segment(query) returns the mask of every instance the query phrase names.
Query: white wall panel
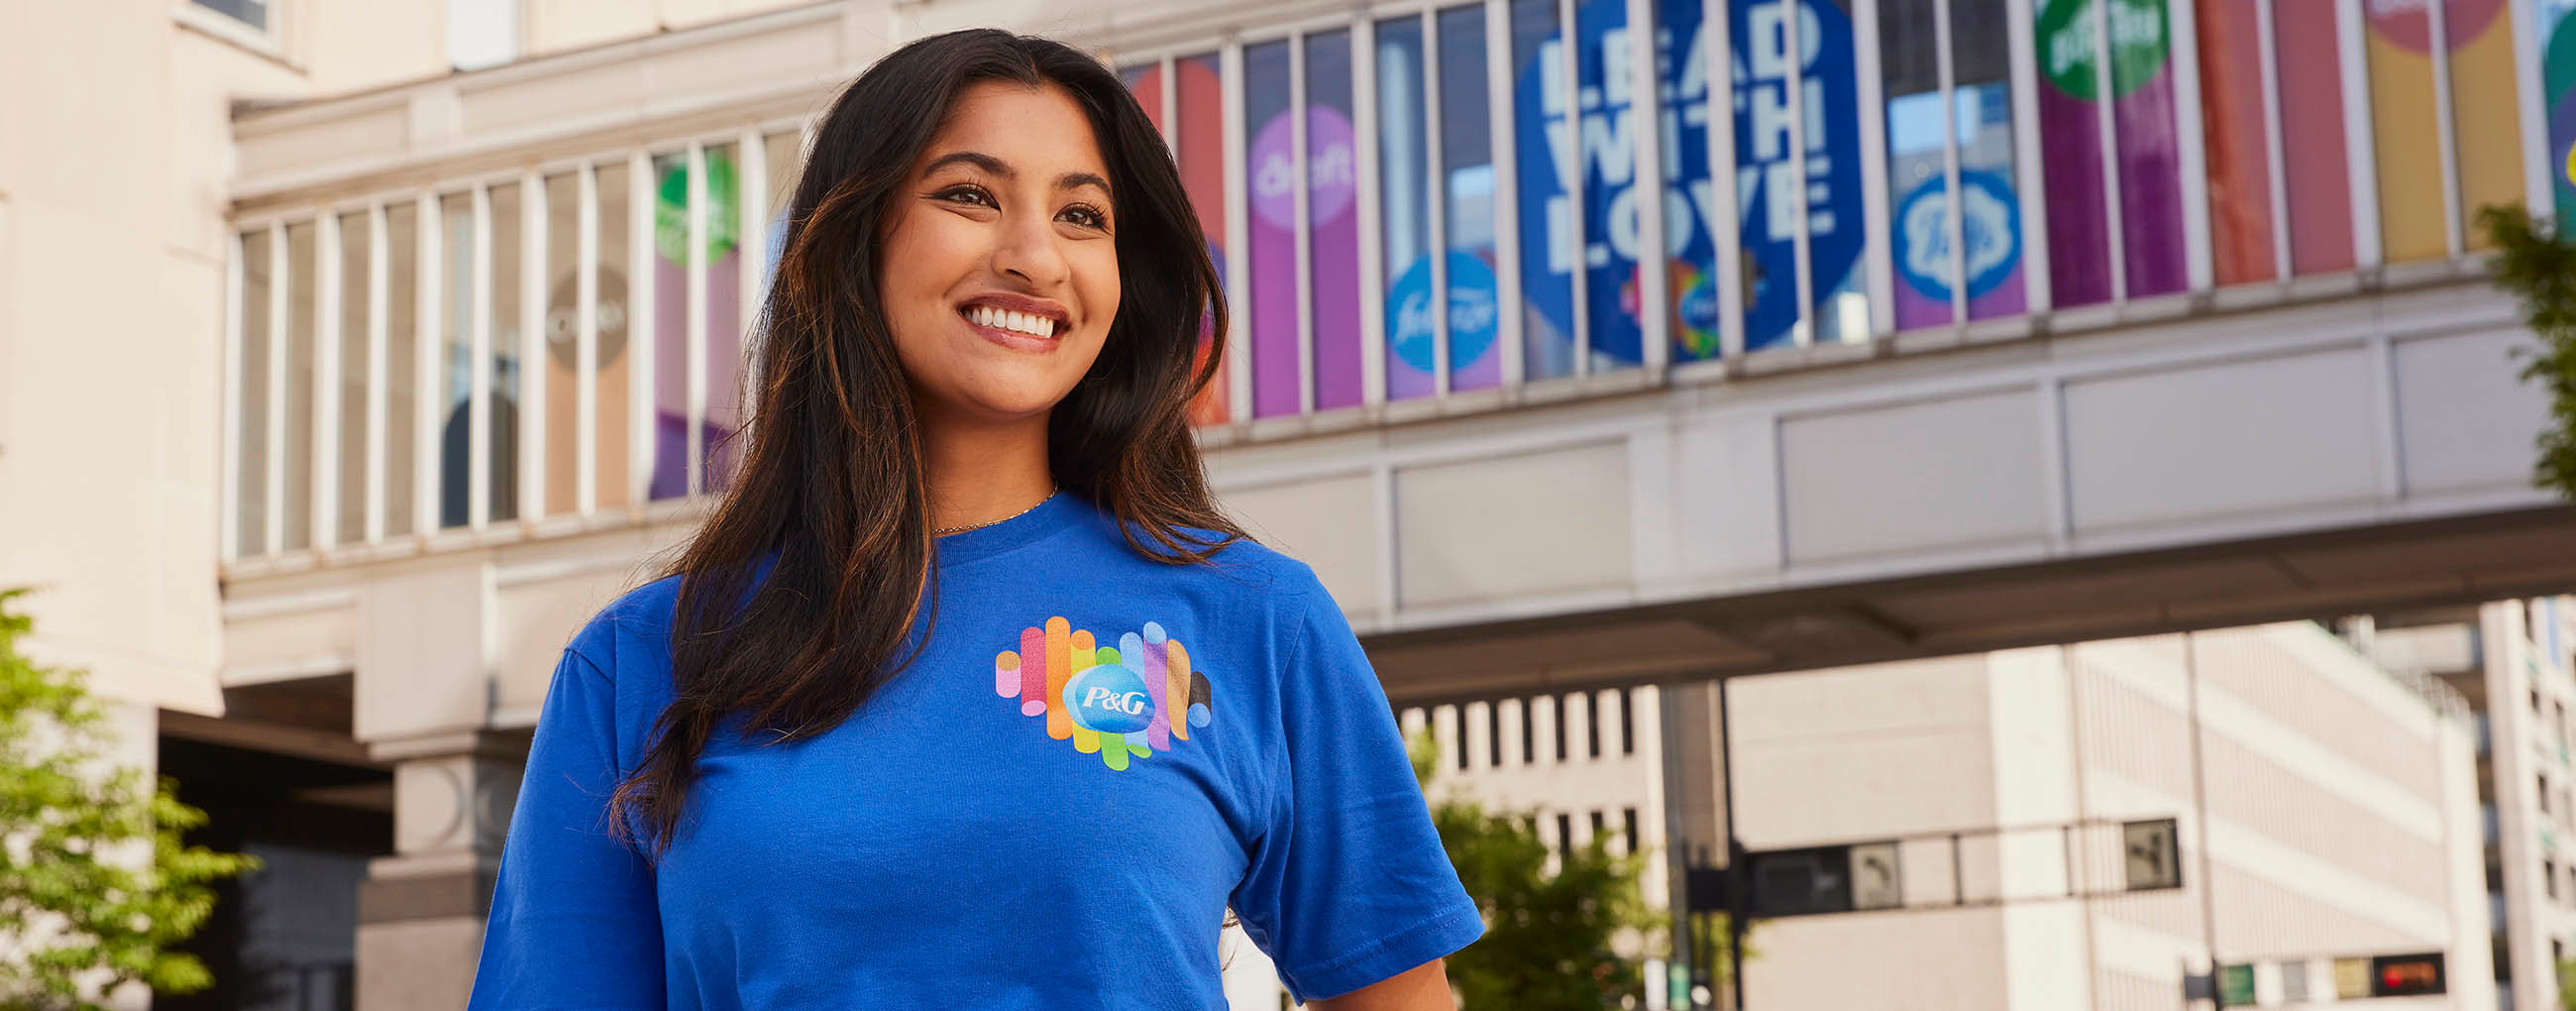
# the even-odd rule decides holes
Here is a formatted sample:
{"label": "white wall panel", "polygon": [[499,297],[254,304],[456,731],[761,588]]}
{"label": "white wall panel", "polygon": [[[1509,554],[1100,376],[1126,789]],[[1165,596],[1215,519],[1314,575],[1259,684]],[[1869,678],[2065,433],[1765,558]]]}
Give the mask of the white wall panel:
{"label": "white wall panel", "polygon": [[355,657],[357,634],[355,609],[344,605],[243,618],[237,617],[224,621],[223,665],[226,672],[246,672],[289,667],[320,667],[334,660],[346,662]]}
{"label": "white wall panel", "polygon": [[1364,613],[1382,607],[1375,575],[1379,564],[1371,477],[1364,473],[1226,490],[1222,504],[1261,542],[1307,563],[1345,612]]}
{"label": "white wall panel", "polygon": [[1891,914],[1802,917],[1765,921],[1750,941],[1758,955],[1745,963],[1746,1005],[1761,1008],[1907,1008],[1916,1011],[1988,1011],[2009,1007],[2002,913],[1992,908]]}
{"label": "white wall panel", "polygon": [[496,710],[528,713],[541,704],[565,646],[584,623],[636,582],[626,567],[611,567],[497,588],[493,620],[496,688],[493,703]]}
{"label": "white wall panel", "polygon": [[1633,573],[1628,460],[1624,443],[1612,442],[1488,459],[1403,468],[1395,475],[1400,602],[1409,607],[1621,586]]}
{"label": "white wall panel", "polygon": [[2355,347],[2264,359],[2227,361],[2069,382],[2065,389],[2066,445],[2073,522],[2078,533],[2208,518],[2285,507],[2366,501],[2374,494],[2374,433],[2369,362],[2365,350]]}
{"label": "white wall panel", "polygon": [[2415,493],[2527,484],[2536,453],[2532,441],[2547,423],[2547,401],[2543,388],[2516,379],[2520,364],[2509,357],[2514,348],[2532,345],[2530,333],[2517,330],[2494,330],[2399,341],[2393,347],[2399,438],[2405,491]]}
{"label": "white wall panel", "polygon": [[[1729,717],[1740,770],[1734,780],[1743,839],[1754,848],[1941,831],[1996,822],[1995,751],[1987,695],[1988,659],[1982,654],[1737,681],[1731,688]],[[1970,883],[1993,881],[1993,868],[1969,870]]]}
{"label": "white wall panel", "polygon": [[1696,418],[1678,427],[1674,435],[1676,536],[1681,570],[1732,573],[1775,571],[1781,562],[1782,517],[1777,426],[1770,415],[1739,412]]}
{"label": "white wall panel", "polygon": [[1792,418],[1781,421],[1779,441],[1788,553],[1791,562],[1840,558],[1907,549],[1956,547],[2044,535],[2046,518],[2036,394],[2027,389]]}
{"label": "white wall panel", "polygon": [[469,564],[378,577],[360,591],[357,677],[354,684],[353,737],[370,742],[483,727],[489,710],[491,572],[489,564]]}

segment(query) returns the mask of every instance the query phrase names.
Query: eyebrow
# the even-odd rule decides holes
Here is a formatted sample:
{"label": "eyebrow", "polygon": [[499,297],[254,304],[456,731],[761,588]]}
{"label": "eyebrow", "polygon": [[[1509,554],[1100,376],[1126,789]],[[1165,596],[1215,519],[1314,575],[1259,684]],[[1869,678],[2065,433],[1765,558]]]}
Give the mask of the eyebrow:
{"label": "eyebrow", "polygon": [[[951,164],[965,164],[1006,179],[1018,179],[1018,172],[1004,161],[988,154],[974,151],[959,151],[943,155],[931,162],[924,170],[925,177]],[[1106,179],[1097,174],[1085,172],[1067,172],[1055,178],[1055,188],[1060,191],[1090,186],[1101,190],[1104,195],[1115,196]]]}

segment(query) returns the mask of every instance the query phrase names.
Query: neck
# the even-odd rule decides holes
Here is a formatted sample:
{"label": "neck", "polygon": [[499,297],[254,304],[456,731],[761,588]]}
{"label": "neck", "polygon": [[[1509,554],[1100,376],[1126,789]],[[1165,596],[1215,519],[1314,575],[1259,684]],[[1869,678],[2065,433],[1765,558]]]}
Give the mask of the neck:
{"label": "neck", "polygon": [[988,424],[967,424],[944,418],[933,424],[926,418],[922,434],[930,521],[934,530],[990,523],[1019,514],[1044,500],[1054,488],[1047,447],[1047,415]]}

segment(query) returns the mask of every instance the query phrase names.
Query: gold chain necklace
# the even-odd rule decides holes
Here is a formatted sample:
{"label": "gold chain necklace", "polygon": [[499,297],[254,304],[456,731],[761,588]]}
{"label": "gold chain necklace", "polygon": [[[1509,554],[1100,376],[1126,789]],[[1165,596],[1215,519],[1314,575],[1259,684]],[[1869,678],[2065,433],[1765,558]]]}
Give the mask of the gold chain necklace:
{"label": "gold chain necklace", "polygon": [[937,528],[933,530],[934,537],[969,531],[991,526],[1017,518],[1030,512],[1052,500],[1061,488],[1052,482],[1049,495],[1037,503],[1010,516],[981,523],[955,527]]}

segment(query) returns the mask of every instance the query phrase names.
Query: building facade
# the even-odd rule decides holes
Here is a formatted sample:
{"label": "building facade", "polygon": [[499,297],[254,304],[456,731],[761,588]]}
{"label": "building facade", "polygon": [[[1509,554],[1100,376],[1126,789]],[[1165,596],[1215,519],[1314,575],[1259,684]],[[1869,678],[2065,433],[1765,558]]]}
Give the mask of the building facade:
{"label": "building facade", "polygon": [[[2375,957],[2439,954],[2448,977],[2446,994],[2364,1000],[2364,1007],[2496,1008],[2477,804],[2475,733],[2466,705],[2437,682],[2388,674],[2316,624],[2294,623],[2069,645],[1753,679],[1731,688],[1739,831],[1753,851],[1886,839],[1892,877],[1861,911],[1761,921],[1746,972],[1748,1008],[2179,1009],[2194,1006],[2187,977],[2210,974],[2230,1006],[2305,1007],[2333,1004],[2346,974]],[[2174,819],[2174,850],[2124,834],[2124,826]],[[2142,858],[2175,872],[2172,887],[2140,879]]]}
{"label": "building facade", "polygon": [[[1852,847],[1843,909],[1761,917],[1754,926],[1746,990],[1748,1008],[2184,1009],[2231,985],[2230,1006],[2307,1007],[2333,1003],[2356,963],[2431,955],[2442,963],[2446,993],[2370,1000],[2369,1006],[2492,1009],[2502,998],[2482,853],[2477,727],[2468,700],[2435,679],[2380,667],[2349,642],[2304,621],[1752,677],[1731,682],[1723,711],[1708,684],[1475,700],[1404,709],[1402,724],[1438,745],[1434,789],[1531,816],[1550,847],[1580,846],[1607,834],[1615,851],[1638,846],[1656,858],[1644,888],[1650,905],[1670,911],[1688,867],[1722,862],[1727,846],[1720,791],[1733,791],[1737,836],[1767,877],[1762,855]],[[1693,1005],[1667,991],[1637,995],[1639,1008],[1718,1006],[1715,992]],[[2171,834],[2128,835],[2163,821]]]}
{"label": "building facade", "polygon": [[[1227,374],[1194,408],[1222,496],[1264,538],[1311,562],[1353,619],[1397,702],[1519,698],[2556,591],[2576,581],[2576,542],[2554,500],[2528,487],[2526,446],[2547,411],[2507,362],[2531,335],[2485,282],[2479,206],[2575,207],[2576,22],[2566,1],[1474,0],[1464,3],[906,2],[130,0],[34,10],[0,53],[10,134],[0,175],[0,582],[38,584],[39,655],[88,668],[124,709],[136,761],[176,771],[233,835],[358,889],[356,943],[338,954],[281,943],[272,974],[327,988],[336,957],[370,1009],[460,1004],[528,731],[564,637],[682,538],[738,458],[740,367],[806,133],[837,86],[903,40],[970,24],[1056,33],[1118,67],[1170,144],[1228,286]],[[1666,820],[1704,821],[1706,794],[1685,789]]]}
{"label": "building facade", "polygon": [[2382,664],[2443,679],[2473,705],[2478,729],[2478,770],[2488,898],[2496,946],[2497,985],[2509,1008],[2556,1008],[2562,1000],[2558,967],[2576,948],[2576,852],[2568,842],[2575,830],[2576,767],[2569,765],[2573,728],[2566,713],[2576,702],[2576,673],[2571,673],[2571,649],[2576,643],[2576,606],[2562,596],[2497,601],[2483,606],[2387,615],[2371,625],[2364,639]]}

